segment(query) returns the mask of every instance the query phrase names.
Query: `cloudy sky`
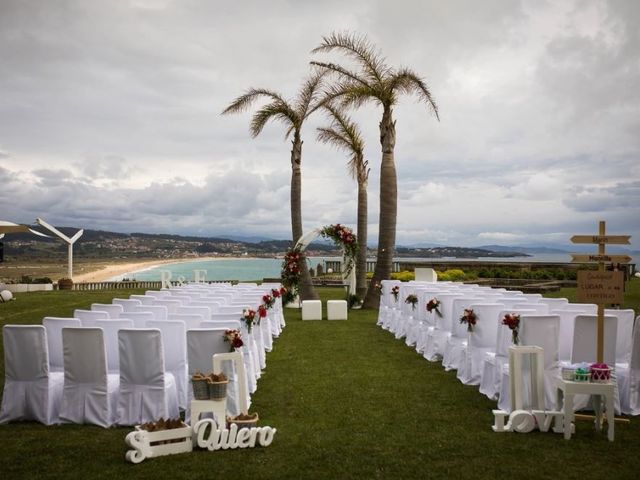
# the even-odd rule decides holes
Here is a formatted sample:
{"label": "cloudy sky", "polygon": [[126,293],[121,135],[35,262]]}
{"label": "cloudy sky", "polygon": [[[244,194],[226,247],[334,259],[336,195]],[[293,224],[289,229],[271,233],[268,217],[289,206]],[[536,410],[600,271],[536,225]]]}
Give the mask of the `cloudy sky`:
{"label": "cloudy sky", "polygon": [[[425,78],[440,108],[440,123],[414,98],[406,96],[395,110],[397,122],[396,158],[399,178],[398,242],[459,245],[565,243],[572,233],[594,233],[599,219],[607,220],[610,233],[632,234],[635,249],[640,245],[640,1],[510,1],[341,1],[69,0],[0,0],[0,220],[31,223],[38,216],[58,225],[132,232],[158,232],[205,235],[237,234],[289,238],[290,145],[280,124],[269,124],[256,140],[248,134],[250,115],[220,116],[227,103],[250,87],[272,88],[291,99],[309,71],[310,51],[332,30],[365,33],[393,66],[409,66]],[[303,216],[306,229],[337,222],[355,225],[355,184],[346,174],[346,156],[316,142],[316,128],[327,122],[321,116],[310,118],[303,131]],[[379,109],[372,107],[353,113],[364,133],[370,165],[370,238],[376,243],[380,149],[378,139]]]}

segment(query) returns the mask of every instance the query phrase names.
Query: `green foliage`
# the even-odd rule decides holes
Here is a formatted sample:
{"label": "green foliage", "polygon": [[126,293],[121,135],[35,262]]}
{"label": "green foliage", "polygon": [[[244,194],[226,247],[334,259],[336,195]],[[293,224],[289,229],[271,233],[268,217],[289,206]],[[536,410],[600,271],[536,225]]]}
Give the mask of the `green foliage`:
{"label": "green foliage", "polygon": [[415,280],[415,272],[405,271],[401,271],[403,272],[392,272],[391,275],[391,279],[395,280],[406,281]]}
{"label": "green foliage", "polygon": [[460,269],[449,269],[445,271],[437,273],[438,277],[438,280],[445,281],[461,281],[467,279],[464,271]]}
{"label": "green foliage", "polygon": [[567,270],[559,268],[554,268],[530,270],[526,270],[514,269],[506,267],[493,266],[489,266],[484,268],[479,269],[477,274],[479,278],[492,278],[515,279],[550,280],[576,280],[577,276],[577,270]]}
{"label": "green foliage", "polygon": [[52,279],[48,277],[44,277],[34,278],[28,275],[24,275],[22,276],[21,276],[17,283],[24,284],[49,284],[53,283]]}

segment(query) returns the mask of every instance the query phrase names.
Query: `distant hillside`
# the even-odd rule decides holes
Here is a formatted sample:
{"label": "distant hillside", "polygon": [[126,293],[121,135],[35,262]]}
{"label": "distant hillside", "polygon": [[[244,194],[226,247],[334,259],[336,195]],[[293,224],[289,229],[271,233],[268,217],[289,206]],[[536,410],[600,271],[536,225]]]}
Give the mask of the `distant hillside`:
{"label": "distant hillside", "polygon": [[566,253],[569,251],[559,248],[540,246],[516,246],[488,245],[477,247],[477,248],[495,251],[514,252],[521,252],[529,254],[554,254]]}

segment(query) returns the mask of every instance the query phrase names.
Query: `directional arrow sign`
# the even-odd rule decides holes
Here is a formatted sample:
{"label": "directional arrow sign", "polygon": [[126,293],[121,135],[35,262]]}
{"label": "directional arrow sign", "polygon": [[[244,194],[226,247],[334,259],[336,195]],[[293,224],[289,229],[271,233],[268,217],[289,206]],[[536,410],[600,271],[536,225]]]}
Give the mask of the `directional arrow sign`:
{"label": "directional arrow sign", "polygon": [[572,254],[572,262],[594,262],[617,263],[626,263],[631,262],[632,258],[626,255],[601,255],[593,254],[595,255],[585,254]]}
{"label": "directional arrow sign", "polygon": [[581,244],[616,244],[621,245],[626,244],[630,244],[630,235],[575,235],[570,238],[572,243]]}

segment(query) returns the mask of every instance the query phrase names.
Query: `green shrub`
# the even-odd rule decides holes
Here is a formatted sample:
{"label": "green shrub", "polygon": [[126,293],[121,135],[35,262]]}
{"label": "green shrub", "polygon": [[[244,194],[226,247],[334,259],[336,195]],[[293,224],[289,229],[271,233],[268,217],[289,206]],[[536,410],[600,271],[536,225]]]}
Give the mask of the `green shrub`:
{"label": "green shrub", "polygon": [[391,275],[391,279],[395,280],[406,281],[415,280],[415,272],[403,271],[401,272],[393,272]]}
{"label": "green shrub", "polygon": [[460,269],[449,269],[445,271],[437,273],[438,277],[438,280],[445,281],[461,281],[467,279],[464,271]]}

